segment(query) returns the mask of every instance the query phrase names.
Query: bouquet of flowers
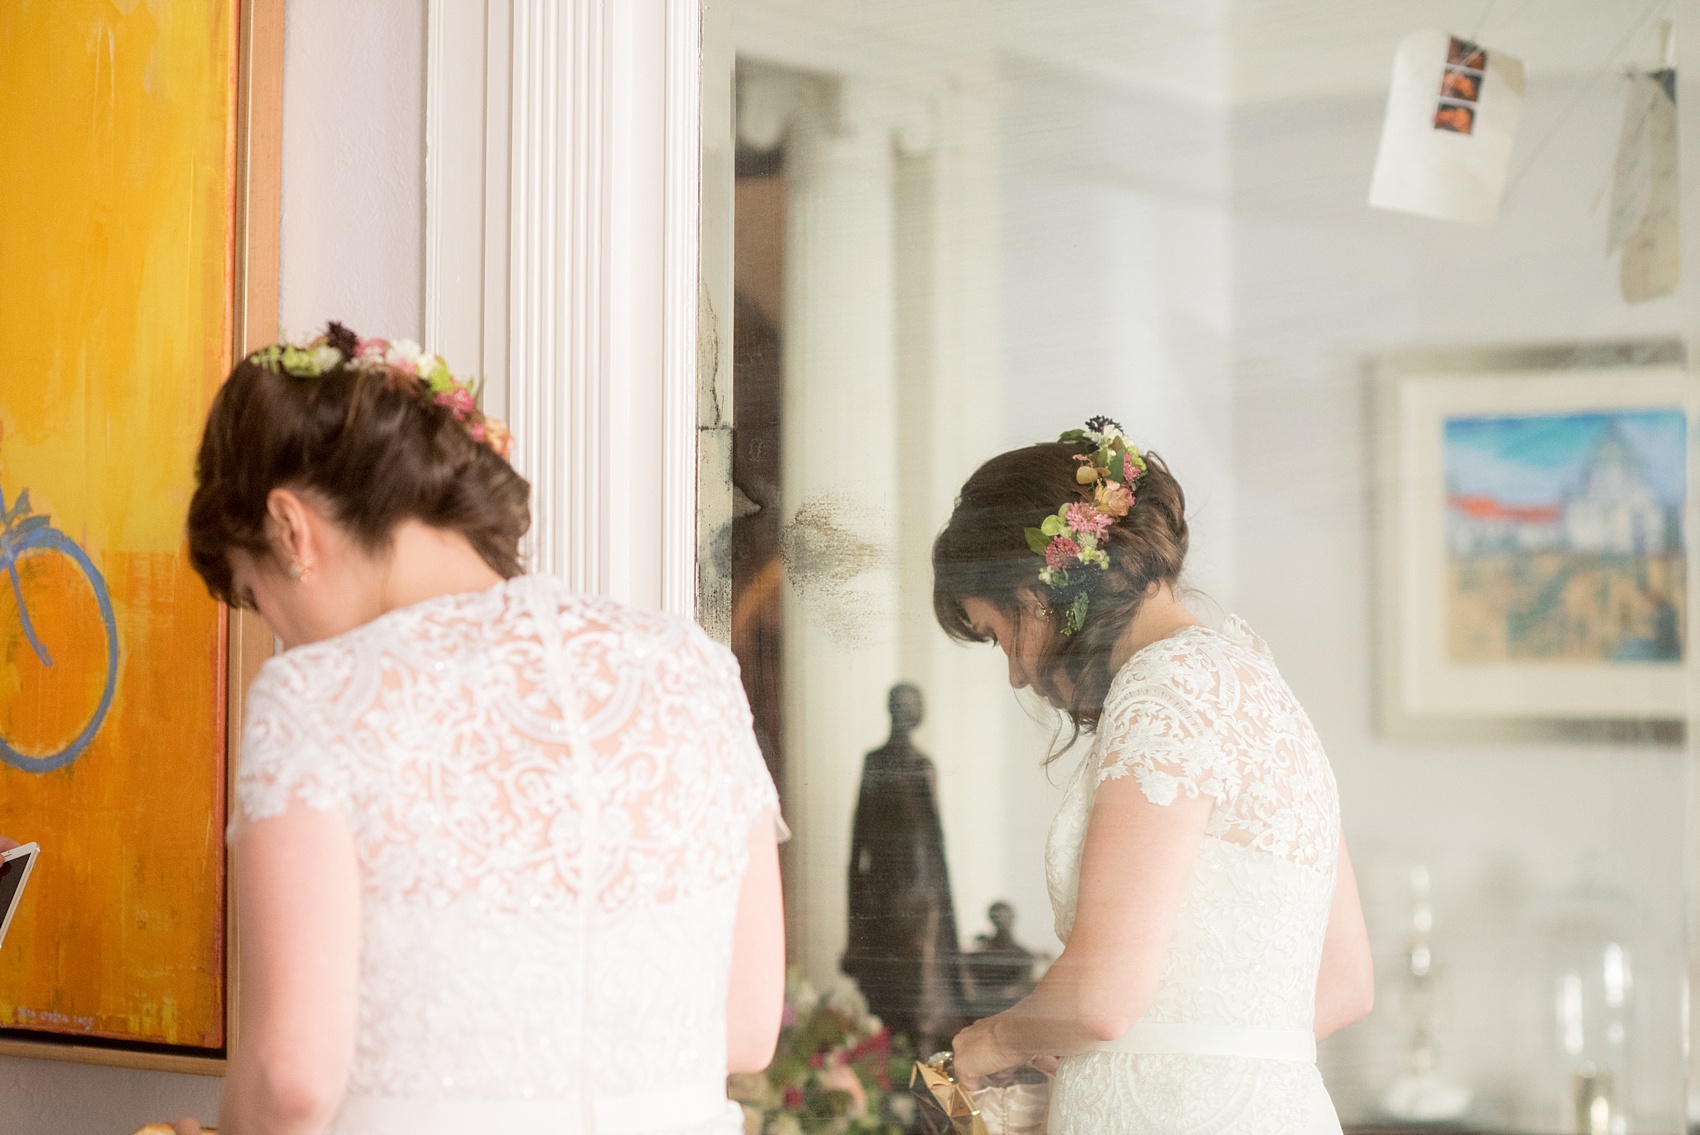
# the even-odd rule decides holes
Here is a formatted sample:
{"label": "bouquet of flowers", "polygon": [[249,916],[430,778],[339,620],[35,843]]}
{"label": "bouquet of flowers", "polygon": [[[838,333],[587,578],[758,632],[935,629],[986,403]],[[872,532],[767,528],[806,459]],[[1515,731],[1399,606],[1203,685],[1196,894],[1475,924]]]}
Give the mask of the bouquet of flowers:
{"label": "bouquet of flowers", "polygon": [[912,1058],[898,1048],[879,1019],[868,1012],[868,1006],[853,982],[845,977],[822,995],[794,970],[788,974],[784,1018],[776,1054],[765,1073],[733,1075],[728,1084],[729,1095],[744,1106],[746,1135],[901,1135],[914,1103],[903,1091],[892,1092],[893,1083],[905,1084]]}

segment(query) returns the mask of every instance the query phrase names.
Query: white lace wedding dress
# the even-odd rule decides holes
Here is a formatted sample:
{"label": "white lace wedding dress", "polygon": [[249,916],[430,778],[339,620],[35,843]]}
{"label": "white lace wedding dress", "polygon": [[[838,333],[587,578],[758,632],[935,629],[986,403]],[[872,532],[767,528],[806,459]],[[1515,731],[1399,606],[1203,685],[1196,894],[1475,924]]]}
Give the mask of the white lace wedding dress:
{"label": "white lace wedding dress", "polygon": [[732,932],[750,825],[778,809],[732,657],[686,620],[575,594],[548,576],[524,576],[479,593],[439,597],[384,616],[347,634],[269,659],[251,690],[237,782],[237,839],[243,823],[281,813],[292,799],[348,815],[363,887],[357,1042],[346,1100],[331,1130],[338,1135],[639,1135],[733,1135],[743,1129],[740,1110],[726,1100],[726,1007]]}
{"label": "white lace wedding dress", "polygon": [[1059,936],[1066,941],[1074,924],[1080,856],[1095,793],[1107,781],[1129,778],[1158,806],[1202,794],[1215,801],[1152,1006],[1128,1034],[1095,1052],[1063,1059],[1053,1089],[1049,1135],[1339,1135],[1339,1124],[1314,1062],[1314,1009],[1316,981],[1335,882],[1339,821],[1335,781],[1312,724],[1273,665],[1268,649],[1236,616],[1222,632],[1191,626],[1138,652],[1115,676],[1091,751],[1075,773],[1048,838],[1047,875]]}

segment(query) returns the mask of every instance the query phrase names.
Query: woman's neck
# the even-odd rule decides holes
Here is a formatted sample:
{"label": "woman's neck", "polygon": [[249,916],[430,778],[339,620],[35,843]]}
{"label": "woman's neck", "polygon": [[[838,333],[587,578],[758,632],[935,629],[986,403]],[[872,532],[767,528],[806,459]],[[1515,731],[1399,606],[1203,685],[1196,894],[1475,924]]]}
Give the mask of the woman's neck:
{"label": "woman's neck", "polygon": [[461,534],[409,520],[397,525],[393,533],[390,552],[379,589],[378,602],[383,614],[443,595],[484,591],[503,581],[502,577],[489,566]]}
{"label": "woman's neck", "polygon": [[1113,668],[1118,669],[1140,650],[1173,634],[1185,627],[1203,625],[1202,621],[1175,596],[1170,586],[1166,583],[1157,585],[1140,606],[1136,615],[1118,639],[1112,654]]}

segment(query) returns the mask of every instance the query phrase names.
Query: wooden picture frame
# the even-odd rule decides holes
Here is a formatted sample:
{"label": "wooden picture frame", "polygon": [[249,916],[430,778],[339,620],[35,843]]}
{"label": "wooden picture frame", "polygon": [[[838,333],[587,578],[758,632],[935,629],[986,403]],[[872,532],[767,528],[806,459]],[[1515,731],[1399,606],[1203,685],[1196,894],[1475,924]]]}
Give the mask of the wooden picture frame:
{"label": "wooden picture frame", "polygon": [[[231,295],[229,356],[236,359],[275,338],[278,302],[281,189],[282,86],[285,0],[230,0],[234,21],[234,101],[232,214],[229,218]],[[220,1076],[236,1030],[239,996],[233,855],[224,849],[222,1046],[210,1049],[44,1035],[20,1035],[24,1030],[0,1030],[0,1055]],[[225,749],[223,798],[226,812],[233,797],[235,761],[246,689],[273,647],[273,638],[261,619],[249,612],[222,609],[224,663],[221,683]],[[227,816],[212,817],[221,833]]]}
{"label": "wooden picture frame", "polygon": [[[1405,740],[1529,740],[1671,744],[1680,740],[1687,709],[1694,630],[1694,565],[1683,556],[1680,531],[1696,531],[1695,456],[1700,424],[1700,391],[1679,340],[1400,352],[1371,360],[1372,528],[1377,563],[1375,604],[1377,721],[1382,734]],[[1616,548],[1621,539],[1586,527],[1602,440],[1649,428],[1649,415],[1669,428],[1656,477],[1671,484],[1644,504],[1663,513],[1646,537],[1660,547]],[[1630,451],[1649,442],[1622,443],[1628,465],[1640,470],[1649,460]],[[1652,614],[1635,607],[1637,593],[1663,604]]]}

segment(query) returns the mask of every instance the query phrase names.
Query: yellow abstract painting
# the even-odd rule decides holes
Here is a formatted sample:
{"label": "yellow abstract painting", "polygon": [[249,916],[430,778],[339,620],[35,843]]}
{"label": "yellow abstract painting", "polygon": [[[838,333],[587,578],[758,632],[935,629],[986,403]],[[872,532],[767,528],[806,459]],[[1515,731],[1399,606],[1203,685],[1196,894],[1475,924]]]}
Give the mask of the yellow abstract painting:
{"label": "yellow abstract painting", "polygon": [[74,1038],[217,1050],[224,1044],[224,616],[188,566],[183,531],[200,421],[230,362],[234,274],[236,0],[232,0],[8,0],[0,5],[0,409],[0,811],[0,832],[41,844],[41,856],[0,955],[0,1027],[8,1036]]}

